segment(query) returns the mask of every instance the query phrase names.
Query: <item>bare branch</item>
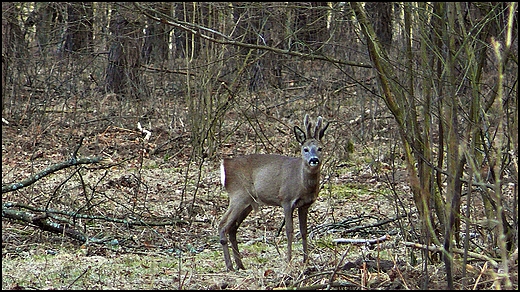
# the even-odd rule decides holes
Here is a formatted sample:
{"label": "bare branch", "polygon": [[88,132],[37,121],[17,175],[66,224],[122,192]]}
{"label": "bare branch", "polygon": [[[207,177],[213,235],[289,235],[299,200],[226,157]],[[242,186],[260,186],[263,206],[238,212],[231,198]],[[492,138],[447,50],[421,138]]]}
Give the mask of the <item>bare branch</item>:
{"label": "bare branch", "polygon": [[[270,51],[282,55],[289,55],[312,60],[321,60],[337,64],[368,68],[373,68],[370,64],[340,60],[329,56],[303,53],[295,51],[281,49],[274,47],[263,45],[251,44],[237,41],[218,31],[193,23],[186,22],[175,19],[170,16],[163,14],[158,11],[145,7],[138,3],[134,2],[135,7],[148,17],[156,21],[176,27],[198,36],[209,41],[221,44],[232,45],[246,48]],[[160,15],[162,17],[155,16],[154,14]]]}

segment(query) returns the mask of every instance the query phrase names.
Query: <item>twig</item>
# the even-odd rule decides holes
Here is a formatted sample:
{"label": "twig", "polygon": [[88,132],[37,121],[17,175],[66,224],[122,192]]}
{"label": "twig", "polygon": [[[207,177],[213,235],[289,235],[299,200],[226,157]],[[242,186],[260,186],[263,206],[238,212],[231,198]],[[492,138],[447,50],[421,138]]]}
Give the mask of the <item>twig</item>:
{"label": "twig", "polygon": [[79,275],[72,283],[68,285],[67,290],[71,288],[71,286],[75,283],[82,277],[91,269],[91,266],[88,266],[84,271],[84,272]]}
{"label": "twig", "polygon": [[[313,278],[321,277],[333,272],[334,271],[328,270],[330,271],[325,271],[316,273],[309,275],[305,278],[299,280],[293,284],[293,288],[297,290],[304,290],[319,289],[317,288],[312,288],[316,286],[313,285],[309,286],[297,286],[299,285],[305,281],[307,281]],[[360,283],[358,283],[348,275],[340,271],[335,273],[337,274],[335,275],[339,275],[346,279],[350,283],[348,287],[358,287],[358,288],[362,287]],[[337,283],[343,283],[337,281],[330,284],[330,287],[337,287]],[[327,287],[328,284],[323,284],[323,287]],[[347,284],[341,284],[344,286]]]}
{"label": "twig", "polygon": [[73,151],[71,159],[74,161],[77,159],[77,154],[79,150],[80,149],[84,139],[84,137],[83,135],[80,139],[80,140],[74,151]]}
{"label": "twig", "polygon": [[477,278],[473,287],[473,290],[476,290],[478,283],[479,283],[482,276],[485,272],[487,270],[487,266],[488,262],[485,262],[483,268],[482,266],[481,272],[480,272],[478,277]]}
{"label": "twig", "polygon": [[344,252],[342,257],[332,272],[330,277],[329,280],[329,284],[327,287],[329,290],[330,288],[334,282],[334,278],[336,274],[343,262],[347,254],[350,250],[350,245],[345,252]]}
{"label": "twig", "polygon": [[398,265],[395,259],[396,258],[393,258],[394,266],[396,267],[395,269],[399,276],[402,282],[404,287],[405,287],[405,290],[410,290],[409,286],[408,286],[404,277],[403,276],[403,275],[398,267]]}

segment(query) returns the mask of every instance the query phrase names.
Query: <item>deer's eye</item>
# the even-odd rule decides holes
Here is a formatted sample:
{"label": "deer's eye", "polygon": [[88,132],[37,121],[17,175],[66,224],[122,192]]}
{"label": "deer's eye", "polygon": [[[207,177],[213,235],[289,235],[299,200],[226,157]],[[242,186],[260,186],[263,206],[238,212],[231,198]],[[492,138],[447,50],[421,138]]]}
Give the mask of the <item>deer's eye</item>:
{"label": "deer's eye", "polygon": [[304,150],[303,148],[304,152],[309,152],[309,148],[304,148]]}
{"label": "deer's eye", "polygon": [[320,148],[319,146],[318,151],[321,152],[322,150],[321,146]]}

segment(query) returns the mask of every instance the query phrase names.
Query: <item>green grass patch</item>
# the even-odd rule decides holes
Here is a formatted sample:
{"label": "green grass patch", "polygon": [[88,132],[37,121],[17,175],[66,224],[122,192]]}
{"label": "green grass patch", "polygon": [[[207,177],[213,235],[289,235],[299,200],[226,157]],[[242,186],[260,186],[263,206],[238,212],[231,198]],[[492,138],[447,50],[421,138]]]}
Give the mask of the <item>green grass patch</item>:
{"label": "green grass patch", "polygon": [[[106,256],[85,256],[83,252],[63,249],[58,251],[56,255],[47,254],[42,249],[36,254],[21,256],[4,257],[2,261],[2,289],[13,289],[17,287],[36,289],[162,289],[174,287],[179,287],[178,275],[221,272],[226,270],[221,252],[217,250],[205,250],[199,253],[187,252],[177,255],[160,252],[152,252],[148,255],[128,253],[124,254],[116,253]],[[185,281],[186,286],[191,283]]]}

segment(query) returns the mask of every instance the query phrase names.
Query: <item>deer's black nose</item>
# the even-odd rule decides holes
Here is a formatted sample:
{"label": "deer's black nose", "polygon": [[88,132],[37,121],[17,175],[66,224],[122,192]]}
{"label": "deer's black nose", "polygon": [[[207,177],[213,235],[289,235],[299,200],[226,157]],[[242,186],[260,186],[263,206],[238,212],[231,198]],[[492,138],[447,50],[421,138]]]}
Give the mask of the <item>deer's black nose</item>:
{"label": "deer's black nose", "polygon": [[309,161],[309,165],[312,166],[317,166],[319,163],[319,159],[315,157],[313,159],[312,157]]}

